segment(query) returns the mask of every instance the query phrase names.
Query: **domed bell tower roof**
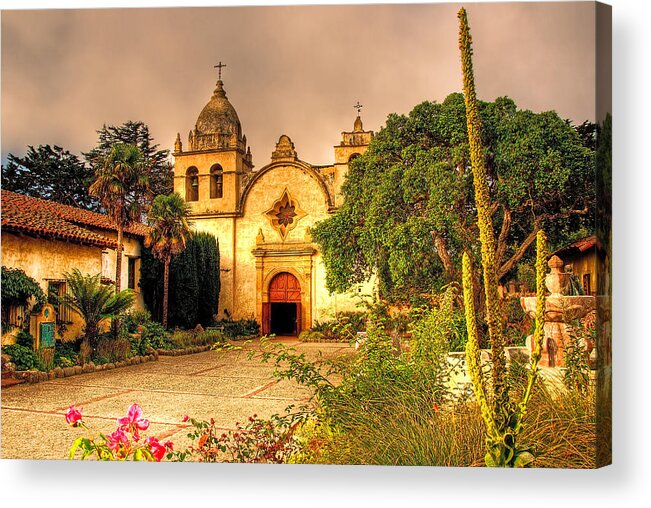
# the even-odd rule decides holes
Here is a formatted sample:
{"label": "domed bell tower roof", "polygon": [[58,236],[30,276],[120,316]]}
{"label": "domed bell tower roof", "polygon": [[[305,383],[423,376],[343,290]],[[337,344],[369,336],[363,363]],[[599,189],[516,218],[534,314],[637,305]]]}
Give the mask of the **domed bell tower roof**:
{"label": "domed bell tower roof", "polygon": [[246,142],[242,135],[241,125],[235,109],[228,99],[220,76],[210,101],[204,107],[199,115],[194,129],[189,132],[188,142],[190,151],[215,150],[230,150],[237,149],[246,151]]}
{"label": "domed bell tower roof", "polygon": [[220,79],[217,83],[212,97],[200,113],[196,123],[196,129],[199,134],[221,134],[225,133],[232,134],[236,134],[239,138],[241,135],[241,125],[237,114],[234,108],[227,98],[226,93],[223,87],[223,83]]}

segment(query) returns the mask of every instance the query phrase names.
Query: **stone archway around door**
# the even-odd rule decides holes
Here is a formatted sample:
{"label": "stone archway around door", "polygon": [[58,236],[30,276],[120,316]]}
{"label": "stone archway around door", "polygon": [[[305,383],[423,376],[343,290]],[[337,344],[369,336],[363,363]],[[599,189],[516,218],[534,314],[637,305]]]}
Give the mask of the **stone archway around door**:
{"label": "stone archway around door", "polygon": [[288,272],[280,272],[274,276],[269,285],[269,301],[263,304],[263,333],[268,334],[274,334],[280,336],[297,335],[301,332],[302,297],[300,284],[297,278],[292,274]]}

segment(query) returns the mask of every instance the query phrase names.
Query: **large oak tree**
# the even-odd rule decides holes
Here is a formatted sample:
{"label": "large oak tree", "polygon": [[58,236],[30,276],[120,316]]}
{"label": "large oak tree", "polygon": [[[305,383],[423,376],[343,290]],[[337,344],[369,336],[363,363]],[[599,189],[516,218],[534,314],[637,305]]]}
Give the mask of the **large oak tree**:
{"label": "large oak tree", "polygon": [[[385,125],[373,139],[366,153],[352,162],[342,189],[346,200],[337,212],[314,228],[313,237],[320,245],[327,271],[327,286],[330,291],[341,292],[377,274],[382,297],[404,302],[415,295],[432,292],[451,280],[458,280],[462,252],[478,255],[476,213],[472,183],[463,94],[453,93],[442,104],[423,102],[408,115],[390,114]],[[594,154],[584,125],[580,131],[553,111],[540,113],[518,109],[511,99],[505,97],[480,104],[487,169],[497,243],[496,250],[498,278],[504,279],[528,253],[539,229],[544,225],[553,247],[594,230],[595,193]]]}

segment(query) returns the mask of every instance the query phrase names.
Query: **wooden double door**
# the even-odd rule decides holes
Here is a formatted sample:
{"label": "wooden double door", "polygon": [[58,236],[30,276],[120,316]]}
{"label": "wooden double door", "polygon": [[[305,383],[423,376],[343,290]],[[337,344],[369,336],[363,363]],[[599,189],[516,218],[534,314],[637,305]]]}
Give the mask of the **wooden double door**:
{"label": "wooden double door", "polygon": [[298,335],[301,330],[301,287],[299,282],[295,276],[287,272],[281,272],[275,276],[270,283],[269,288],[269,302],[263,302],[262,325],[264,334],[274,334],[278,336],[287,336]]}

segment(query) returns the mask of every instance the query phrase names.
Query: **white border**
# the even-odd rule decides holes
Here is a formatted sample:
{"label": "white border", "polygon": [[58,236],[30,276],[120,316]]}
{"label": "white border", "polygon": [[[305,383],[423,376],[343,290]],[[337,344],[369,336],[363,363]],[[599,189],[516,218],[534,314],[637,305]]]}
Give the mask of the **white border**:
{"label": "white border", "polygon": [[[294,506],[301,507],[376,506],[409,507],[418,505],[468,507],[472,506],[581,507],[651,507],[651,437],[651,382],[650,284],[651,226],[649,216],[651,159],[648,154],[650,125],[649,93],[650,30],[648,3],[641,0],[612,0],[613,7],[614,155],[614,419],[614,465],[598,471],[543,470],[509,471],[478,469],[362,467],[169,464],[119,464],[43,461],[0,461],[0,494],[4,506],[74,506],[201,506]],[[120,1],[94,0],[93,7],[213,5],[327,4],[336,2],[195,1],[191,2],[150,0]],[[89,7],[88,1],[65,1],[1,0],[0,8]]]}

